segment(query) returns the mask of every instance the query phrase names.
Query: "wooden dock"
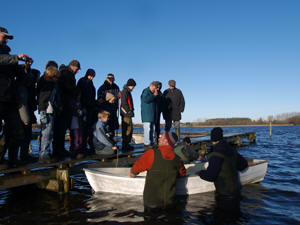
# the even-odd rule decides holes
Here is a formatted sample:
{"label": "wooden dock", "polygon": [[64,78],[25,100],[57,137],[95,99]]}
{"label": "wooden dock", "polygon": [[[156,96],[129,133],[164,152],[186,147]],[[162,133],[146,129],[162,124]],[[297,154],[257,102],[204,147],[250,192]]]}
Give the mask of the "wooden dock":
{"label": "wooden dock", "polygon": [[[32,184],[34,184],[43,189],[60,193],[67,193],[72,189],[74,182],[73,178],[71,176],[82,172],[82,168],[93,167],[104,167],[127,166],[131,166],[143,152],[143,147],[140,145],[135,147],[136,151],[128,153],[105,156],[96,155],[88,156],[83,159],[77,160],[73,160],[69,158],[65,160],[53,163],[45,164],[36,163],[30,164],[20,167],[2,170],[0,170],[0,190],[12,188]],[[246,144],[251,144],[256,142],[256,133],[252,132],[239,134],[224,135],[224,139],[231,143],[240,147]],[[210,142],[209,137],[196,141],[192,143],[198,149],[199,153],[204,155],[208,152],[211,145]],[[191,136],[204,137],[192,133]]]}

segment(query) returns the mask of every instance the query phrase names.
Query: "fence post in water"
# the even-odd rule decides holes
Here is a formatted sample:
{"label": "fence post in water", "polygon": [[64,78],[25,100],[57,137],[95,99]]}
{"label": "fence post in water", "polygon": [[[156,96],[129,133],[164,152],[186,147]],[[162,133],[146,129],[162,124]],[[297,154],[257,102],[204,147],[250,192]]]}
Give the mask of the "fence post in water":
{"label": "fence post in water", "polygon": [[268,118],[269,122],[269,129],[270,133],[269,134],[271,139],[272,137],[272,124],[273,116],[269,116]]}

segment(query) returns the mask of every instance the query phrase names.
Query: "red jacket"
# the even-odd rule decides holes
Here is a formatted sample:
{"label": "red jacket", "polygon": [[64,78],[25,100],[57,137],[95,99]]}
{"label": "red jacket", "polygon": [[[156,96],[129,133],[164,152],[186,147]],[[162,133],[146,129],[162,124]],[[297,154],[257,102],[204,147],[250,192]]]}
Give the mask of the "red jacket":
{"label": "red jacket", "polygon": [[[151,169],[154,159],[154,150],[152,149],[150,149],[143,153],[143,154],[134,164],[131,169],[131,172],[136,175],[141,172]],[[169,146],[160,146],[159,148],[163,158],[166,160],[173,160],[175,156],[175,152],[173,151],[173,147]],[[183,160],[180,158],[181,165],[178,174],[179,176],[184,177],[186,174],[186,170],[183,163]]]}

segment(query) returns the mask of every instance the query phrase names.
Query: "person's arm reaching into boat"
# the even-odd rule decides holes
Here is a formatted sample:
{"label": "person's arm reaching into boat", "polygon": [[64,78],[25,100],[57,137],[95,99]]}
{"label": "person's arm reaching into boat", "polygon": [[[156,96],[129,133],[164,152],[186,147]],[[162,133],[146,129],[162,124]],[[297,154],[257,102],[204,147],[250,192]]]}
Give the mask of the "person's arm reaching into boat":
{"label": "person's arm reaching into boat", "polygon": [[143,154],[134,164],[130,170],[129,173],[129,177],[133,177],[132,178],[136,176],[141,172],[151,169],[154,159],[154,150],[152,149],[150,149],[143,153]]}

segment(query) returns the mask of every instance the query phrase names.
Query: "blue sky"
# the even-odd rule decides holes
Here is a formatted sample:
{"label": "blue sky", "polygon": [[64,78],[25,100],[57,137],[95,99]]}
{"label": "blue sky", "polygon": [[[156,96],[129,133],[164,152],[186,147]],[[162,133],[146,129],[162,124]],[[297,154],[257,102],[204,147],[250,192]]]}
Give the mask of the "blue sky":
{"label": "blue sky", "polygon": [[13,53],[28,53],[35,61],[33,66],[43,72],[45,63],[51,59],[66,64],[73,59],[79,59],[83,68],[76,76],[77,80],[84,75],[87,68],[93,68],[97,71],[94,83],[97,88],[102,84],[107,73],[115,73],[116,83],[122,88],[128,78],[135,78],[137,86],[133,93],[136,115],[134,122],[140,123],[140,93],[154,80],[160,80],[163,84],[163,91],[167,86],[167,81],[174,78],[185,96],[186,106],[182,121],[187,122],[219,117],[248,117],[256,119],[287,112],[300,112],[300,106],[300,12],[300,1],[255,0],[249,1],[180,1],[152,0],[64,1],[32,1],[6,1],[1,3],[0,26],[6,27],[16,38],[8,43]]}

